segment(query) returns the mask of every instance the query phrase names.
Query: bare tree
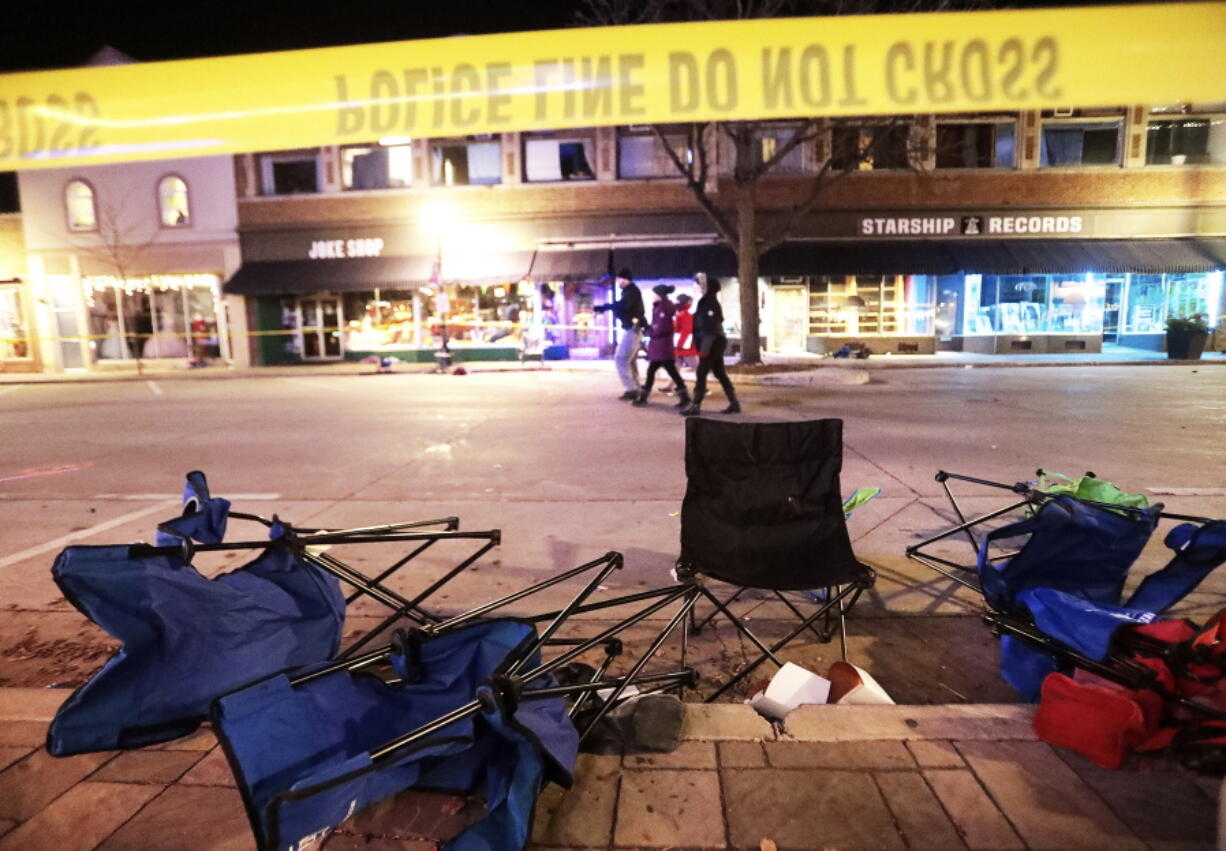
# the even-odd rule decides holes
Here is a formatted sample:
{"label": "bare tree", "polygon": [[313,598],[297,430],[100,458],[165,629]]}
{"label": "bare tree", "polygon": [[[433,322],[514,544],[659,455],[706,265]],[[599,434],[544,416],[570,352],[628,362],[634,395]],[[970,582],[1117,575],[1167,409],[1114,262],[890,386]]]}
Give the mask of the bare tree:
{"label": "bare tree", "polygon": [[[86,234],[74,234],[72,240],[79,250],[107,270],[126,292],[135,272],[144,256],[156,242],[162,230],[156,221],[149,223],[141,215],[129,212],[128,197],[122,195],[117,197],[95,198],[96,220],[96,231]],[[137,335],[133,344],[138,374],[143,372],[143,340]],[[128,328],[126,337],[133,338],[134,331]],[[151,327],[149,332],[156,333],[157,328]]]}
{"label": "bare tree", "polygon": [[[658,124],[651,127],[686,186],[714,225],[718,234],[736,253],[740,286],[741,364],[761,363],[758,278],[760,256],[790,238],[799,223],[819,206],[833,184],[886,154],[886,146],[904,137],[905,167],[918,169],[930,153],[907,132],[911,122],[907,117],[807,119],[789,123],[774,121],[741,121],[685,125],[681,136]],[[983,0],[743,0],[584,0],[577,20],[584,25],[615,25],[679,21],[745,19],[798,15],[831,15],[971,9],[999,5]],[[757,190],[760,180],[778,169],[798,148],[840,131],[855,133],[856,143],[829,154],[786,210],[767,212],[759,209]],[[720,137],[732,155],[730,186],[713,177]],[[782,126],[790,135],[775,138],[773,149],[763,144],[763,136],[775,134]]]}

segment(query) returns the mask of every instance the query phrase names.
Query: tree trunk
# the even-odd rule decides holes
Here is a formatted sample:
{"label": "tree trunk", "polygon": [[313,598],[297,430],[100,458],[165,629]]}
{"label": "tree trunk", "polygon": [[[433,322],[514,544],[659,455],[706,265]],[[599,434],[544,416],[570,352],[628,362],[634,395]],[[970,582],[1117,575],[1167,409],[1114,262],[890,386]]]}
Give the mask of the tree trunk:
{"label": "tree trunk", "polygon": [[759,263],[754,182],[737,182],[736,187],[736,206],[739,243],[736,247],[738,275],[740,288],[741,336],[740,364],[748,365],[761,364],[761,348],[759,322],[758,270]]}

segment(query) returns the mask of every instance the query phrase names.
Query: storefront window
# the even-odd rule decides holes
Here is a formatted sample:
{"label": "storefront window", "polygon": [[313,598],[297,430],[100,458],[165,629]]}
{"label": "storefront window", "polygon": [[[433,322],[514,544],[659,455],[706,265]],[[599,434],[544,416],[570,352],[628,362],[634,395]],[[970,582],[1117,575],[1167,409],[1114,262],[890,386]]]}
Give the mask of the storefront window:
{"label": "storefront window", "polygon": [[935,284],[929,276],[885,275],[887,276],[818,277],[810,278],[810,333],[814,335],[927,335],[933,333]]}
{"label": "storefront window", "polygon": [[1208,274],[1176,274],[1167,276],[1168,286],[1168,315],[1180,317],[1193,317],[1201,314],[1209,325],[1215,325],[1220,297],[1222,272]]}
{"label": "storefront window", "polygon": [[6,286],[0,288],[0,359],[24,359],[32,356],[21,291],[18,287]]}
{"label": "storefront window", "polygon": [[[766,126],[755,135],[755,161],[760,165],[770,161],[780,149],[789,144],[797,133],[806,130],[804,125]],[[806,170],[805,155],[807,144],[802,142],[791,149],[772,169],[772,173],[798,173]]]}
{"label": "storefront window", "polygon": [[1165,330],[1166,308],[1166,283],[1162,274],[1135,274],[1129,276],[1124,312],[1123,333],[1148,334],[1161,333]]}
{"label": "storefront window", "polygon": [[965,309],[963,333],[969,335],[998,334],[1022,336],[1036,334],[1101,334],[1103,330],[1105,284],[1103,280],[1092,275],[1014,275],[996,276],[967,275],[965,281]]}
{"label": "storefront window", "polygon": [[1049,307],[1042,330],[1050,333],[1067,334],[1103,334],[1105,284],[1102,278],[1091,275],[1079,276],[1052,276],[1051,281]]}
{"label": "storefront window", "polygon": [[139,358],[146,359],[228,357],[228,351],[223,343],[222,322],[218,315],[218,277],[213,275],[192,274],[188,275],[158,275],[122,280],[107,276],[85,277],[83,286],[90,331],[89,347],[93,362]]}

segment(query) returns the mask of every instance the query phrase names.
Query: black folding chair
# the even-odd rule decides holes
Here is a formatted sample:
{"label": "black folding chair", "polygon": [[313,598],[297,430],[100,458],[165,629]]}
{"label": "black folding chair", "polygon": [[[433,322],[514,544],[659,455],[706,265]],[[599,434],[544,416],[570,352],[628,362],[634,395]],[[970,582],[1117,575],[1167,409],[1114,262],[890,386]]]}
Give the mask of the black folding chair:
{"label": "black folding chair", "polygon": [[[728,679],[707,700],[716,699],[767,660],[783,666],[778,652],[803,632],[809,631],[822,643],[839,634],[842,654],[846,658],[846,613],[875,581],[875,572],[855,558],[848,535],[840,489],[842,457],[842,420],[834,419],[780,423],[736,423],[694,418],[687,422],[686,443],[687,490],[682,508],[681,555],[677,562],[677,578],[691,584],[693,600],[701,596],[714,605],[714,611],[700,622],[693,611],[682,641],[688,641],[688,630],[698,631],[717,614],[723,614],[762,654]],[[801,623],[769,647],[727,607],[750,589],[764,590],[780,600]],[[731,595],[721,601],[707,585],[710,580],[737,587]],[[818,605],[813,613],[805,614],[786,594],[800,591],[807,602]]]}

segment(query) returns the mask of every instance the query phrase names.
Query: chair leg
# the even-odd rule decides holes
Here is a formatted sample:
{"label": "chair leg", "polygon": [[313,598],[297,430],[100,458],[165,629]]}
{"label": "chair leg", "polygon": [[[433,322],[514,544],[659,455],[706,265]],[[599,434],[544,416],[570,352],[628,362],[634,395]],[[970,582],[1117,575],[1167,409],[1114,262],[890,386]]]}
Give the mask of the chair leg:
{"label": "chair leg", "polygon": [[[820,643],[826,643],[830,641],[833,633],[831,629],[820,630],[813,626],[810,626],[810,630]],[[779,591],[772,592],[802,621],[807,617]]]}
{"label": "chair leg", "polygon": [[[819,619],[838,606],[841,616],[845,610],[841,605],[850,596],[849,605],[853,605],[863,591],[865,586],[858,584],[845,586],[820,609],[808,617],[790,633],[768,648],[756,636],[725,609],[721,608],[723,613],[731,620],[738,630],[748,638],[762,651],[762,655],[739,671],[713,694],[704,700],[710,703],[744,678],[768,659],[778,665],[782,666],[781,660],[775,655],[775,651],[779,650]],[[718,605],[718,601],[704,588],[701,592]]]}
{"label": "chair leg", "polygon": [[[697,634],[718,614],[718,608],[700,622],[694,621],[693,626],[694,633]],[[739,599],[742,594],[749,590],[746,586],[740,586],[737,591],[724,601],[725,606]]]}

